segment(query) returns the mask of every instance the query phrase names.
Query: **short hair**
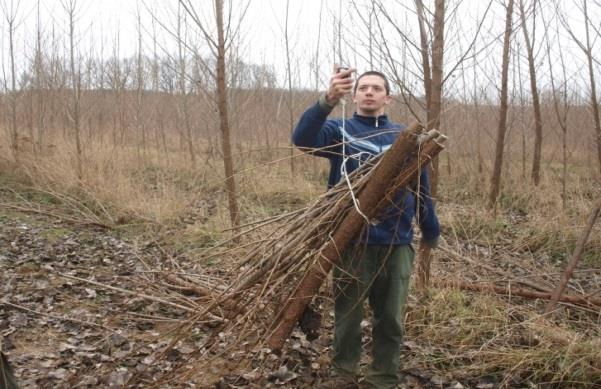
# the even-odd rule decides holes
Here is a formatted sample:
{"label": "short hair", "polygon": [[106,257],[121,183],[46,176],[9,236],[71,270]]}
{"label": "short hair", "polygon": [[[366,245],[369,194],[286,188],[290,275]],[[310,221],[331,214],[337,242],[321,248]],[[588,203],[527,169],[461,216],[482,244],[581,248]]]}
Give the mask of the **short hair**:
{"label": "short hair", "polygon": [[356,81],[354,86],[353,93],[356,93],[359,82],[359,80],[365,76],[374,75],[379,77],[383,79],[384,81],[385,88],[387,96],[388,95],[390,95],[390,87],[389,82],[387,78],[383,73],[378,71],[371,70],[363,73],[358,77]]}

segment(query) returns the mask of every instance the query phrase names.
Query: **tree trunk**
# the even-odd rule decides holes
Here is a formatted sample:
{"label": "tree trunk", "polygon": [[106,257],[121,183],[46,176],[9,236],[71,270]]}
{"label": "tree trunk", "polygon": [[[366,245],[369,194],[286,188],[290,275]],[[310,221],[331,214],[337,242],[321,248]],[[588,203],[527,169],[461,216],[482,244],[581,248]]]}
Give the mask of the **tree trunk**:
{"label": "tree trunk", "polygon": [[31,137],[34,144],[36,152],[36,156],[39,156],[43,146],[44,108],[42,92],[43,86],[42,80],[43,70],[42,43],[41,32],[40,7],[40,0],[38,0],[36,6],[37,15],[36,32],[36,44],[34,60],[34,73],[36,96],[36,138]]}
{"label": "tree trunk", "polygon": [[[434,23],[434,36],[432,44],[432,68],[430,69],[428,58],[428,49],[426,32],[425,27],[425,15],[422,0],[416,0],[416,5],[418,13],[423,71],[424,75],[424,86],[426,90],[427,110],[427,129],[439,129],[440,125],[440,120],[442,100],[443,64],[444,32],[445,4],[445,0],[436,0],[435,4]],[[424,280],[423,286],[427,288],[427,281],[429,277],[431,256],[427,255],[420,255],[417,260],[416,269],[417,275],[420,280]],[[429,167],[431,176],[430,187],[432,197],[436,199],[439,173],[439,160],[436,156]]]}
{"label": "tree trunk", "polygon": [[428,37],[425,25],[426,25],[424,8],[422,0],[415,0],[420,34],[420,50],[422,61],[423,78],[427,117],[426,122],[430,123],[431,118],[430,114],[431,100],[431,75],[430,62],[428,52]]}
{"label": "tree trunk", "polygon": [[[290,133],[292,136],[294,120],[292,97],[292,82],[291,63],[290,56],[289,37],[288,33],[289,15],[289,0],[286,0],[286,15],[285,20],[284,33],[286,56],[286,65],[288,93],[288,97],[287,102],[288,102],[289,124]],[[290,144],[290,166],[291,172],[293,175],[295,171],[294,154],[294,148],[292,144]]]}
{"label": "tree trunk", "polygon": [[[178,8],[177,35],[179,70],[178,81],[179,93],[181,97],[181,107],[183,115],[184,130],[182,138],[183,142],[182,146],[185,146],[189,155],[192,166],[196,166],[196,157],[193,139],[192,125],[190,115],[189,98],[186,85],[186,77],[187,68],[186,57],[184,53],[184,48],[186,45],[186,34],[181,32],[182,22],[186,22],[184,16],[180,14],[180,9]],[[182,5],[178,3],[178,7]]]}
{"label": "tree trunk", "polygon": [[69,19],[69,38],[70,60],[70,66],[72,82],[72,105],[71,120],[76,143],[77,173],[78,179],[81,181],[83,174],[82,147],[80,129],[80,94],[81,84],[79,67],[76,71],[75,60],[75,45],[74,41],[75,27],[75,14],[76,0],[71,0],[67,5],[67,11]]}
{"label": "tree trunk", "polygon": [[497,135],[494,165],[488,204],[488,209],[491,210],[495,208],[500,189],[501,174],[502,170],[504,145],[505,140],[508,104],[508,80],[509,58],[510,39],[512,31],[513,0],[509,0],[507,5],[506,20],[504,39],[502,66],[501,95],[500,98],[500,113],[499,122],[497,130]]}
{"label": "tree trunk", "polygon": [[[434,25],[434,38],[432,46],[432,66],[431,89],[430,97],[431,101],[429,119],[431,124],[428,128],[440,129],[442,106],[442,93],[443,71],[444,40],[445,0],[436,0],[435,4]],[[439,158],[436,156],[432,162],[431,169],[432,173],[431,178],[431,195],[436,199],[439,179]]]}
{"label": "tree trunk", "polygon": [[595,79],[594,72],[592,47],[590,41],[589,25],[590,21],[588,14],[587,1],[583,1],[583,8],[585,20],[586,46],[586,52],[589,75],[591,90],[591,105],[595,127],[597,150],[599,169],[601,173],[601,122],[599,110],[599,104],[597,100]]}
{"label": "tree trunk", "polygon": [[521,23],[523,33],[526,46],[529,69],[530,81],[535,124],[535,139],[531,177],[535,186],[539,186],[540,180],[541,151],[542,149],[542,118],[536,79],[536,75],[535,62],[533,50],[526,24],[526,17],[524,7],[523,0],[520,0],[519,3]]}
{"label": "tree trunk", "polygon": [[144,78],[142,38],[142,29],[140,11],[138,3],[137,14],[137,21],[138,43],[138,50],[136,64],[136,76],[137,80],[136,87],[136,128],[139,139],[138,151],[141,143],[142,152],[146,153],[146,133],[145,126],[142,119]]}
{"label": "tree trunk", "polygon": [[218,105],[220,128],[222,139],[222,147],[224,163],[226,189],[228,196],[228,200],[231,225],[233,229],[232,233],[235,235],[240,224],[234,175],[233,159],[231,150],[230,135],[230,131],[228,119],[227,92],[225,74],[226,70],[225,63],[225,43],[223,23],[223,0],[215,0],[216,16],[218,40],[217,51],[217,83]]}
{"label": "tree trunk", "polygon": [[[562,88],[560,96],[555,83],[555,76],[553,72],[553,63],[551,53],[551,47],[548,35],[546,37],[547,61],[548,59],[549,70],[554,109],[557,120],[562,132],[562,175],[561,179],[562,189],[561,195],[562,199],[562,206],[565,211],[567,204],[567,188],[566,184],[567,178],[567,121],[569,105],[568,103],[567,82],[566,68],[562,51],[559,51],[559,57],[562,68]],[[544,27],[546,31],[549,31],[549,26],[546,22]],[[563,112],[560,108],[560,101],[563,106]]]}
{"label": "tree trunk", "polygon": [[10,132],[11,148],[14,160],[18,163],[19,159],[18,131],[17,122],[17,98],[16,83],[15,64],[14,41],[14,29],[15,15],[11,14],[8,22],[9,28],[9,48],[11,72],[11,91],[10,95],[11,113],[11,130]]}

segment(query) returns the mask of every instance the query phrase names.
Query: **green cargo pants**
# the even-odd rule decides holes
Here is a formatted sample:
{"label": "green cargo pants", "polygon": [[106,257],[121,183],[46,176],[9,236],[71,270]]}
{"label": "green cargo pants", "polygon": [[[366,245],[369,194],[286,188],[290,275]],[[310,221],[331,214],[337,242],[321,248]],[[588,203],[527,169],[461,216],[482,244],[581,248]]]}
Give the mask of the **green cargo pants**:
{"label": "green cargo pants", "polygon": [[411,246],[389,246],[371,245],[358,248],[354,247],[346,251],[341,258],[341,264],[334,269],[335,325],[332,362],[334,371],[341,375],[353,375],[357,373],[361,354],[361,322],[363,318],[363,303],[368,296],[373,313],[372,346],[372,363],[366,374],[365,381],[378,388],[396,387],[398,379],[397,372],[399,368],[401,343],[404,332],[403,323],[404,309],[408,293],[415,252]]}

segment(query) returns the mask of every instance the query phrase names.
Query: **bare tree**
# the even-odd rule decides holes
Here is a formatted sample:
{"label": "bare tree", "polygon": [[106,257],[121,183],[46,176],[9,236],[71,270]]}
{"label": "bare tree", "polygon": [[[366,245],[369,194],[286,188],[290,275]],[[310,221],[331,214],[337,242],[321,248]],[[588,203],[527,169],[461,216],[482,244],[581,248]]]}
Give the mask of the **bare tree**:
{"label": "bare tree", "polygon": [[[294,113],[292,101],[293,96],[292,83],[292,72],[290,54],[289,20],[289,0],[286,0],[286,11],[284,27],[284,38],[286,54],[286,72],[288,95],[287,103],[288,107],[288,122],[290,134],[292,134],[294,127]],[[294,148],[292,144],[290,144],[290,168],[292,173],[294,174]]]}
{"label": "bare tree", "polygon": [[142,119],[143,92],[144,86],[144,68],[142,42],[143,44],[142,35],[142,28],[140,6],[139,0],[136,4],[136,26],[138,37],[138,41],[136,65],[136,114],[135,118],[136,126],[136,131],[139,137],[138,148],[141,142],[142,151],[146,152],[146,133],[145,124]]}
{"label": "bare tree", "polygon": [[194,149],[193,137],[193,133],[190,110],[190,100],[188,94],[187,81],[188,77],[187,72],[187,58],[184,51],[187,44],[187,31],[182,32],[182,25],[183,23],[185,28],[186,17],[181,14],[180,5],[182,4],[178,4],[177,32],[178,58],[177,56],[178,66],[178,77],[179,93],[181,98],[181,102],[180,106],[183,114],[184,126],[185,133],[184,138],[192,164],[195,165],[196,161],[196,153]]}
{"label": "bare tree", "polygon": [[126,84],[129,76],[127,70],[121,62],[119,57],[120,39],[119,31],[117,31],[113,41],[113,50],[112,55],[107,64],[108,69],[107,80],[112,92],[113,97],[112,118],[112,130],[113,146],[123,142],[125,129],[125,101],[124,97]]}
{"label": "bare tree", "polygon": [[78,179],[81,180],[83,175],[82,150],[82,146],[80,129],[81,125],[80,123],[81,117],[80,107],[81,97],[81,69],[78,61],[76,67],[75,54],[76,56],[75,37],[75,27],[77,7],[77,0],[62,0],[62,5],[68,17],[69,33],[69,57],[71,81],[71,106],[68,112],[69,118],[71,122],[73,134],[75,138],[76,146],[76,166]]}
{"label": "bare tree", "polygon": [[[440,126],[440,121],[442,101],[443,67],[444,40],[445,0],[435,0],[434,23],[433,30],[434,36],[432,44],[431,69],[430,69],[426,31],[425,26],[426,21],[422,0],[415,0],[417,9],[420,33],[424,86],[426,91],[427,111],[427,127],[438,129]],[[429,248],[423,247],[418,257],[416,266],[417,282],[421,290],[429,285],[430,274],[431,257]],[[436,156],[430,166],[431,180],[431,185],[430,185],[432,196],[436,198],[439,172],[438,156]]]}
{"label": "bare tree", "polygon": [[318,27],[316,39],[315,52],[312,67],[313,65],[314,77],[314,90],[317,91],[319,90],[320,68],[320,46],[321,42],[322,22],[322,16],[323,10],[324,0],[320,0],[320,4],[318,20]]}
{"label": "bare tree", "polygon": [[503,155],[505,140],[508,105],[508,79],[510,42],[512,31],[512,20],[514,0],[509,0],[506,9],[506,19],[503,46],[502,71],[500,105],[499,119],[497,131],[495,158],[491,183],[491,189],[489,195],[488,208],[492,210],[496,207],[496,203],[500,190],[501,175],[503,160]]}
{"label": "bare tree", "polygon": [[[150,72],[151,89],[156,97],[153,100],[153,114],[154,122],[156,127],[155,142],[157,150],[163,148],[164,157],[168,160],[170,155],[167,151],[167,143],[165,129],[165,118],[164,114],[165,108],[160,99],[158,93],[160,90],[160,69],[159,46],[157,35],[157,21],[152,17],[152,34],[153,54]],[[151,10],[151,14],[155,13]]]}
{"label": "bare tree", "polygon": [[519,0],[519,5],[521,24],[525,42],[529,68],[531,91],[534,114],[535,134],[535,138],[532,169],[531,176],[534,184],[538,186],[540,182],[540,169],[541,161],[542,139],[542,117],[536,77],[536,70],[533,45],[535,40],[536,6],[537,2],[533,1],[532,12],[533,16],[532,41],[530,39],[526,21],[526,11],[524,5],[524,0]]}
{"label": "bare tree", "polygon": [[240,217],[238,208],[233,162],[230,139],[230,130],[228,120],[228,107],[226,77],[226,67],[225,63],[226,53],[226,47],[223,18],[223,0],[215,0],[215,5],[217,29],[217,87],[220,128],[222,136],[222,147],[223,151],[226,180],[226,188],[228,193],[228,197],[230,216],[232,226],[236,230],[240,223]]}
{"label": "bare tree", "polygon": [[[566,208],[567,198],[566,182],[567,180],[567,140],[568,126],[567,122],[570,105],[568,93],[568,82],[566,72],[566,68],[563,51],[562,49],[558,50],[558,54],[560,61],[562,74],[561,85],[557,86],[553,69],[553,62],[551,56],[551,46],[548,32],[550,27],[543,19],[547,33],[545,41],[546,45],[547,56],[553,101],[553,107],[560,128],[562,133],[562,176],[561,180],[562,184],[562,204],[564,209]],[[556,24],[556,36],[558,36],[559,29]]]}
{"label": "bare tree", "polygon": [[480,121],[480,108],[479,104],[480,100],[477,81],[478,81],[476,61],[476,45],[474,45],[473,64],[473,105],[475,118],[476,130],[476,142],[477,164],[477,170],[480,177],[483,172],[483,162],[481,142],[481,135],[479,129],[481,128]]}
{"label": "bare tree", "polygon": [[429,49],[428,32],[426,28],[426,17],[422,0],[415,0],[416,9],[417,11],[420,41],[421,66],[422,66],[424,88],[426,108],[427,118],[426,120],[428,124],[432,119],[431,112],[432,99],[431,95],[432,91],[431,85],[432,79],[430,65]]}
{"label": "bare tree", "polygon": [[[434,37],[432,45],[432,65],[430,102],[428,122],[431,122],[431,128],[439,129],[441,120],[442,106],[443,67],[444,41],[445,0],[436,0],[435,4],[434,23]],[[432,194],[435,198],[437,194],[439,171],[439,160],[436,156],[432,163],[432,170],[431,188]]]}
{"label": "bare tree", "polygon": [[[516,69],[517,67],[517,85],[514,89],[518,89],[519,113],[520,131],[521,139],[521,170],[522,178],[526,179],[527,163],[527,135],[526,137],[528,123],[526,119],[526,100],[524,92],[523,83],[522,62],[517,54],[513,59],[513,64]],[[521,53],[521,46],[519,41],[516,42],[515,53]],[[515,83],[515,76],[514,81]]]}
{"label": "bare tree", "polygon": [[[468,57],[474,48],[484,21],[492,2],[487,3],[486,10],[479,21],[473,39],[456,59],[445,75],[443,67],[444,63],[445,32],[447,9],[447,2],[440,0],[434,1],[434,10],[428,10],[422,0],[415,0],[415,11],[419,33],[419,44],[411,37],[409,32],[401,27],[396,16],[386,9],[382,1],[374,2],[377,9],[373,19],[377,27],[376,31],[380,33],[378,41],[374,42],[382,60],[386,62],[391,79],[400,89],[401,97],[409,112],[419,120],[425,121],[419,109],[425,111],[426,117],[425,122],[429,128],[439,128],[441,121],[443,89],[445,82],[452,74]],[[417,262],[417,273],[425,287],[429,276],[430,255],[420,255]],[[384,26],[385,20],[398,35],[402,44],[401,49],[403,60],[401,64],[396,58],[400,57],[394,52],[400,48],[394,44]],[[436,197],[438,185],[438,161],[434,160],[431,171],[431,187],[432,195]],[[370,32],[371,25],[370,19],[362,16],[368,14],[367,10],[361,10],[356,2],[352,2],[360,18]],[[423,85],[424,97],[415,95],[414,86],[408,77],[419,80]],[[450,15],[455,15],[458,7],[450,8]],[[419,69],[411,69],[411,63],[419,64]],[[413,58],[406,59],[406,52],[407,48]]]}
{"label": "bare tree", "polygon": [[18,93],[16,83],[15,50],[14,34],[18,23],[17,18],[19,10],[20,1],[15,2],[11,0],[9,4],[4,0],[1,4],[8,30],[10,66],[11,72],[11,87],[9,95],[10,109],[10,146],[14,160],[18,162],[19,160],[18,130],[17,119],[17,103]]}
{"label": "bare tree", "polygon": [[44,103],[45,99],[43,95],[43,91],[44,85],[43,81],[44,75],[44,66],[42,46],[42,30],[40,16],[40,0],[38,0],[36,5],[37,17],[36,40],[34,59],[34,82],[36,93],[37,119],[36,123],[37,131],[37,139],[35,143],[38,152],[37,156],[43,147],[43,139],[45,126],[44,115]]}
{"label": "bare tree", "polygon": [[[226,74],[226,56],[236,35],[239,31],[239,26],[234,26],[231,21],[232,17],[232,4],[230,4],[227,25],[225,25],[223,16],[224,6],[223,0],[214,0],[214,5],[217,40],[208,30],[193,5],[192,0],[178,0],[200,31],[216,60],[214,69],[207,68],[215,82],[217,107],[219,114],[219,126],[220,130],[225,174],[225,184],[228,197],[228,202],[231,224],[235,235],[240,223],[240,219],[236,189],[234,165],[231,147],[229,118],[228,111],[228,90]],[[240,22],[244,16],[248,4],[242,7]]]}
{"label": "bare tree", "polygon": [[584,42],[576,36],[566,20],[564,15],[559,11],[559,3],[556,3],[556,8],[562,23],[572,38],[583,52],[586,57],[588,67],[590,90],[590,103],[593,114],[593,118],[595,129],[595,136],[596,140],[599,169],[601,172],[601,121],[599,107],[599,103],[597,97],[595,75],[593,63],[595,61],[593,53],[593,41],[591,41],[590,30],[592,23],[589,16],[588,9],[588,0],[582,0],[579,7],[584,16],[585,38]]}

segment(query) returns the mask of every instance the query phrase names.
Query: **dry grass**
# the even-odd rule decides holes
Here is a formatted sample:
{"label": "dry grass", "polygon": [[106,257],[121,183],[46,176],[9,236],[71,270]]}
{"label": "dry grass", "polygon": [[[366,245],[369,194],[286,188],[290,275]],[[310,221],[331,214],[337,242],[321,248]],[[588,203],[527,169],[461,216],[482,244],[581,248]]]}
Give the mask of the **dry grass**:
{"label": "dry grass", "polygon": [[[88,142],[83,160],[83,176],[78,178],[73,145],[67,142],[56,142],[50,153],[39,154],[27,149],[23,150],[18,166],[8,159],[0,160],[0,171],[5,177],[10,176],[13,181],[51,197],[55,197],[57,202],[73,201],[68,205],[83,207],[108,224],[115,225],[131,222],[139,222],[166,225],[179,221],[197,208],[207,206],[216,206],[220,209],[218,218],[222,229],[227,228],[227,218],[221,218],[225,197],[223,193],[224,180],[222,163],[217,156],[193,164],[186,153],[175,148],[167,152],[151,148],[142,151],[132,146],[116,146]],[[249,221],[304,204],[324,189],[321,183],[306,181],[304,173],[295,179],[290,179],[288,153],[286,147],[271,152],[275,161],[264,161],[255,154],[250,157],[241,154],[236,157],[237,180],[243,217]],[[298,170],[305,171],[305,164],[310,164],[315,175],[324,169],[307,158],[297,156]]]}
{"label": "dry grass", "polygon": [[[24,153],[18,167],[6,159],[0,161],[0,182],[18,183],[21,187],[16,189],[22,199],[115,227],[126,228],[134,223],[163,231],[164,243],[190,255],[228,236],[229,219],[223,187],[223,169],[218,157],[192,164],[185,153],[175,148],[166,153],[161,150],[149,149],[142,153],[135,147],[111,147],[90,143],[86,145],[83,176],[78,180],[72,144],[56,141],[56,147],[50,152],[40,154]],[[537,305],[483,294],[470,294],[450,289],[439,289],[409,310],[407,322],[408,338],[418,344],[414,350],[415,363],[424,363],[454,377],[500,374],[508,385],[520,382],[551,382],[577,386],[591,386],[593,382],[601,382],[601,371],[598,318],[587,316],[575,325],[569,317],[551,321],[539,318]],[[474,158],[453,157],[453,174],[448,175],[442,162],[439,210],[446,245],[477,258],[482,255],[493,258],[500,253],[547,265],[554,271],[552,264],[562,264],[571,252],[595,198],[599,196],[601,188],[598,172],[579,161],[569,167],[566,207],[564,209],[557,166],[553,164],[545,170],[539,188],[534,188],[515,164],[506,168],[503,188],[496,216],[485,210],[489,181],[488,172],[478,175]],[[257,156],[237,155],[236,160],[237,178],[243,222],[261,219],[301,207],[324,190],[327,163],[303,156],[296,158],[297,173],[291,177],[287,149],[273,150],[273,159],[281,158],[280,162],[270,163]],[[589,241],[582,264],[598,274],[601,270],[601,223],[597,223]],[[25,195],[29,192],[37,193],[37,197]]]}
{"label": "dry grass", "polygon": [[518,304],[499,297],[482,294],[472,295],[454,289],[442,289],[433,292],[430,298],[412,306],[407,315],[408,338],[421,346],[414,351],[416,358],[412,359],[412,364],[420,364],[436,368],[443,374],[455,377],[474,377],[499,374],[507,386],[527,386],[527,383],[549,383],[579,386],[590,386],[601,381],[601,359],[598,352],[600,345],[599,338],[601,334],[598,326],[577,329],[562,323],[553,323],[539,316],[531,306]]}

